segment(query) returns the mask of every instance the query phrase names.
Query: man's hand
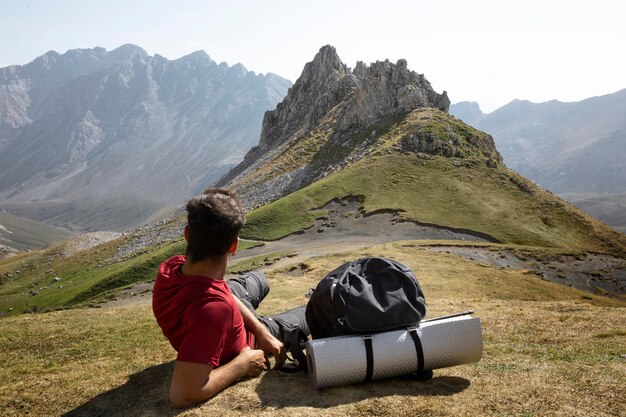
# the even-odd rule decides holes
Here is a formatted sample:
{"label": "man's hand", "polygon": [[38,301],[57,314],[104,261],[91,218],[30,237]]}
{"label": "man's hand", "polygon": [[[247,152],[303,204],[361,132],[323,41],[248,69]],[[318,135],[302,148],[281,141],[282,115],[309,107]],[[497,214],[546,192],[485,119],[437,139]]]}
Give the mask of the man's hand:
{"label": "man's hand", "polygon": [[254,349],[254,350],[249,347],[244,347],[238,356],[237,361],[242,363],[245,368],[245,372],[246,376],[251,377],[255,377],[260,375],[262,371],[267,369],[265,356],[263,351],[259,349]]}
{"label": "man's hand", "polygon": [[282,342],[275,338],[269,331],[266,331],[254,336],[256,336],[256,341],[257,347],[265,353],[266,357],[270,355],[274,356],[275,360],[275,364],[273,369],[278,369],[284,364],[286,356],[286,349]]}
{"label": "man's hand", "polygon": [[246,329],[255,335],[257,347],[265,353],[266,357],[266,363],[270,364],[266,356],[273,355],[276,361],[273,369],[277,369],[281,367],[285,361],[286,355],[286,350],[282,342],[275,338],[269,331],[250,311],[235,295],[233,297],[242,315]]}

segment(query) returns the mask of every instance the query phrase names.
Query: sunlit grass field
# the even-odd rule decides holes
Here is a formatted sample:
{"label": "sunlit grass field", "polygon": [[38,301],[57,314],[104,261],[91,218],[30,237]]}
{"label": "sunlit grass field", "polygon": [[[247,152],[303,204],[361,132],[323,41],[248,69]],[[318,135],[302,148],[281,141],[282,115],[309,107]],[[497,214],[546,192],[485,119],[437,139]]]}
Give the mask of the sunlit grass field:
{"label": "sunlit grass field", "polygon": [[174,410],[168,405],[167,395],[175,352],[161,334],[148,306],[98,309],[78,309],[0,319],[0,414],[8,416],[69,414],[79,416],[112,415],[138,416],[157,415],[257,415],[274,416],[293,415],[328,416],[351,415],[426,415],[445,416],[508,415],[613,416],[626,414],[626,304],[620,301],[590,294],[548,282],[518,270],[502,269],[476,263],[450,254],[433,252],[418,242],[395,242],[344,254],[312,258],[295,268],[288,266],[267,272],[272,289],[259,312],[270,314],[305,303],[304,292],[315,285],[322,276],[345,260],[373,254],[395,258],[409,265],[415,272],[426,294],[429,318],[474,308],[483,325],[484,348],[483,357],[479,363],[435,371],[435,378],[424,382],[401,378],[316,391],[310,385],[306,373],[290,375],[272,371],[253,379],[242,381],[202,405],[186,410]]}
{"label": "sunlit grass field", "polygon": [[[453,166],[448,158],[421,160],[412,155],[385,154],[362,161],[338,173],[333,174],[285,197],[251,212],[243,236],[252,239],[277,239],[312,226],[316,218],[324,217],[327,213],[320,208],[332,200],[353,197],[361,198],[365,214],[380,210],[398,211],[404,219],[468,230],[488,235],[502,242],[543,247],[555,247],[622,254],[626,245],[626,238],[545,190],[505,168],[492,169],[485,166],[477,166],[471,169]],[[379,175],[369,175],[375,171]]]}

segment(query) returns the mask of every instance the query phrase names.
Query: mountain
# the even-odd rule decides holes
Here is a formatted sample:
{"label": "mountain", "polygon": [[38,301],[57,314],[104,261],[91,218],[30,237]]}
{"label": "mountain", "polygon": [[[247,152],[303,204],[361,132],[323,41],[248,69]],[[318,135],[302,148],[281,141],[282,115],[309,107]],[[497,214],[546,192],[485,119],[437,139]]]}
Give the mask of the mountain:
{"label": "mountain", "polygon": [[615,93],[571,103],[563,103],[555,100],[538,104],[520,100],[516,100],[483,117],[475,126],[489,133],[494,137],[507,165],[556,193],[579,192],[620,193],[626,192],[626,169],[622,161],[626,153],[626,89]]}
{"label": "mountain", "polygon": [[327,46],[322,48],[275,110],[266,114],[258,146],[252,149],[240,164],[217,183],[237,189],[248,207],[261,207],[250,214],[244,236],[255,239],[277,239],[312,227],[318,219],[328,216],[327,205],[332,201],[359,200],[364,215],[381,212],[394,212],[400,221],[416,222],[469,233],[487,240],[535,246],[563,247],[623,253],[625,241],[623,237],[505,166],[491,136],[475,129],[447,114],[449,102],[446,95],[434,92],[425,78],[408,69],[405,60],[397,63],[377,62],[368,67],[360,62],[352,72],[340,60],[334,48]]}
{"label": "mountain", "polygon": [[[383,126],[376,126],[380,121],[409,112],[417,108],[430,107],[447,111],[450,103],[446,93],[437,94],[424,76],[408,69],[406,60],[400,60],[395,64],[388,61],[374,63],[369,66],[360,61],[352,71],[340,60],[334,47],[328,45],[321,48],[312,61],[306,65],[300,77],[277,108],[265,115],[258,146],[251,149],[242,162],[219,181],[218,185],[228,185],[237,189],[247,203],[253,206],[257,206],[299,189],[328,174],[329,170],[362,158],[367,145],[376,140],[382,133]],[[434,144],[441,152],[449,151],[454,152],[453,147],[446,144]]]}
{"label": "mountain", "polygon": [[555,100],[543,103],[532,103],[528,101],[516,100],[488,114],[477,117],[476,113],[468,112],[468,108],[476,108],[470,101],[451,105],[451,113],[475,127],[492,135],[507,165],[546,188],[568,199],[619,230],[625,230],[621,212],[624,202],[623,195],[626,191],[626,167],[623,162],[626,157],[626,89],[615,93],[571,103],[563,103]]}
{"label": "mountain", "polygon": [[480,108],[478,102],[464,101],[463,102],[455,103],[451,105],[449,109],[449,113],[454,116],[473,126],[474,126],[483,119],[485,115]]}
{"label": "mountain", "polygon": [[23,66],[11,66],[0,70],[0,206],[10,213],[76,230],[120,230],[143,223],[152,216],[170,207],[177,207],[187,198],[216,180],[242,159],[247,151],[257,141],[264,112],[274,107],[284,96],[291,82],[273,74],[255,74],[241,65],[217,64],[202,50],[172,61],[158,55],[151,56],[135,45],[125,45],[112,51],[101,48],[71,50],[62,55],[52,51]]}

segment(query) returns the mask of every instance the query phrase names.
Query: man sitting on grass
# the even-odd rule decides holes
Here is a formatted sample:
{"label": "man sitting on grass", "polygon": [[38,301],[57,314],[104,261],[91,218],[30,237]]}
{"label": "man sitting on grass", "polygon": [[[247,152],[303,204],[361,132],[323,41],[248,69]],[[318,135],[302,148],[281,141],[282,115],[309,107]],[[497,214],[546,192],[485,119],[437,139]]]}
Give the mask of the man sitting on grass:
{"label": "man sitting on grass", "polygon": [[153,291],[153,312],[164,334],[178,353],[170,389],[170,403],[176,407],[186,407],[206,400],[243,377],[256,377],[267,368],[269,355],[275,358],[275,369],[280,367],[285,359],[285,342],[293,330],[299,328],[308,334],[303,306],[271,318],[258,316],[255,310],[270,289],[263,273],[255,272],[224,280],[230,256],[235,253],[239,240],[239,233],[245,221],[244,211],[235,193],[221,189],[207,189],[203,194],[192,198],[187,205],[188,222],[184,230],[184,236],[187,242],[186,256],[176,255],[160,265]]}

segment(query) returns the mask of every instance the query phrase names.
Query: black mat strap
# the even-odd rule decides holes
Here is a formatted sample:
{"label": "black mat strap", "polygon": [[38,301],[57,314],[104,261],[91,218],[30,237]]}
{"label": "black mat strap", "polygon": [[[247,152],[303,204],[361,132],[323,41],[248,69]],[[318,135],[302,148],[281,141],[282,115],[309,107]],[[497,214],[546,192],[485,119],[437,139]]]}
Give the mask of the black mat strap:
{"label": "black mat strap", "polygon": [[417,363],[418,363],[416,372],[418,375],[422,373],[424,368],[424,359],[423,348],[419,336],[418,332],[416,327],[411,327],[407,329],[412,338],[415,345],[416,352],[417,356]]}
{"label": "black mat strap", "polygon": [[372,340],[370,335],[363,335],[363,340],[365,344],[366,354],[366,362],[367,364],[365,382],[370,381],[372,377],[373,373],[374,360],[373,355]]}

